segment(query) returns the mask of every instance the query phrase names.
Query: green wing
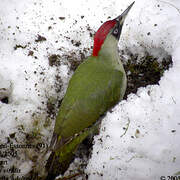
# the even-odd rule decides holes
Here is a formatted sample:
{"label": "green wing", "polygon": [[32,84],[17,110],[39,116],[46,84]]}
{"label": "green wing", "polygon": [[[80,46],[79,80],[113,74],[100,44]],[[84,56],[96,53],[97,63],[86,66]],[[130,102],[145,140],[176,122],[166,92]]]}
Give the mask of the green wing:
{"label": "green wing", "polygon": [[55,129],[55,133],[66,139],[72,136],[77,133],[81,132],[84,129],[90,126],[103,114],[111,107],[115,104],[123,97],[124,93],[121,91],[123,82],[123,73],[110,67],[105,63],[96,58],[90,57],[83,63],[79,66],[74,74],[71,79],[65,96],[63,100],[56,120]]}

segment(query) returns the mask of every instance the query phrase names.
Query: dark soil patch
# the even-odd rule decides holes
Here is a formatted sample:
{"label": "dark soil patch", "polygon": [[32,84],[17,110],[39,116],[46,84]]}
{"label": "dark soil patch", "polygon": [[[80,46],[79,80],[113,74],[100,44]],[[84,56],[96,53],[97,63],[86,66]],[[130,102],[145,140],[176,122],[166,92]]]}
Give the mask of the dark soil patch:
{"label": "dark soil patch", "polygon": [[46,38],[38,34],[37,37],[38,38],[34,41],[37,42],[41,42],[46,41]]}
{"label": "dark soil patch", "polygon": [[55,54],[53,54],[48,57],[49,62],[49,66],[59,66],[60,64],[60,56]]}
{"label": "dark soil patch", "polygon": [[131,55],[131,59],[126,63],[125,62],[124,66],[127,76],[127,88],[124,99],[126,99],[128,94],[132,93],[136,93],[138,88],[141,87],[145,87],[148,85],[159,84],[159,81],[163,74],[165,70],[168,70],[172,65],[172,58],[173,57],[169,56],[165,59],[165,58],[159,63],[157,60],[157,58],[153,57],[148,54],[146,56],[142,58],[139,62],[137,61],[138,55]]}
{"label": "dark soil patch", "polygon": [[25,46],[18,44],[16,44],[14,48],[14,50],[17,50],[19,48],[25,49],[27,46],[26,44]]}

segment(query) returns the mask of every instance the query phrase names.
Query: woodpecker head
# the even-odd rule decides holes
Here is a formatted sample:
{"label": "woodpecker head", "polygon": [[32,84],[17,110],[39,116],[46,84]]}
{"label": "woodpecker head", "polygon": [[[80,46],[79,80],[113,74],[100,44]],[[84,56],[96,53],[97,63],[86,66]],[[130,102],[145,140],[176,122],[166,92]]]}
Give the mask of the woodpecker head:
{"label": "woodpecker head", "polygon": [[98,56],[98,54],[100,50],[102,45],[107,37],[111,35],[114,36],[117,41],[119,40],[120,36],[124,21],[128,13],[132,6],[133,6],[134,2],[123,12],[123,13],[114,19],[112,20],[107,21],[103,24],[101,26],[96,33],[94,37],[94,41],[93,56]]}

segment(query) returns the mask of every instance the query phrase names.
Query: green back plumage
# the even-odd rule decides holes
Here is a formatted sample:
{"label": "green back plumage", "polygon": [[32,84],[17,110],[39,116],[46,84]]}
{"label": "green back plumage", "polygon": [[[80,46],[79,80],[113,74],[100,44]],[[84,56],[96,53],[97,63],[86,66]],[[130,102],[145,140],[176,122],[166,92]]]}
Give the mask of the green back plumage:
{"label": "green back plumage", "polygon": [[[58,114],[55,126],[55,133],[61,136],[61,138],[67,139],[75,134],[80,132],[91,125],[103,114],[111,107],[116,104],[119,100],[123,98],[126,86],[126,78],[124,70],[118,56],[117,51],[117,42],[115,45],[116,40],[114,40],[112,36],[109,36],[103,46],[98,57],[91,56],[80,65],[75,72],[70,80],[68,88],[64,98],[61,105],[60,110]],[[106,50],[107,51],[103,52],[106,48],[106,46],[111,46],[116,46],[116,48],[112,47],[111,49],[115,49],[114,52]]]}

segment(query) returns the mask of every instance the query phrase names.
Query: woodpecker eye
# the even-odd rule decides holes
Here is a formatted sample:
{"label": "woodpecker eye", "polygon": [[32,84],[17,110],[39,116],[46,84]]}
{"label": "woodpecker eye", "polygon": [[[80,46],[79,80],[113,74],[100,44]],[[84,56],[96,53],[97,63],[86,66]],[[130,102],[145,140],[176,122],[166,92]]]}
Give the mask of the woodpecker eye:
{"label": "woodpecker eye", "polygon": [[117,29],[119,28],[115,28],[113,31],[114,36],[115,35],[118,35],[119,30]]}
{"label": "woodpecker eye", "polygon": [[112,32],[112,34],[115,38],[119,40],[121,32],[122,27],[119,22],[117,22]]}

